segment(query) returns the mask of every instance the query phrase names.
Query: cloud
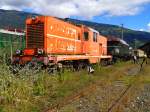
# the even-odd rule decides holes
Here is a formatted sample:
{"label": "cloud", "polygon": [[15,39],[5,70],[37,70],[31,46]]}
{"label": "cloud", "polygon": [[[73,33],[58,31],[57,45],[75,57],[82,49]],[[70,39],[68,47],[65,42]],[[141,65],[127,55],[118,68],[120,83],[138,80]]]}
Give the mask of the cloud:
{"label": "cloud", "polygon": [[150,21],[147,25],[148,28],[147,28],[150,33]]}
{"label": "cloud", "polygon": [[148,25],[143,29],[144,28],[138,30],[141,31],[150,32],[150,22],[146,24]]}
{"label": "cloud", "polygon": [[150,21],[147,25],[150,29]]}
{"label": "cloud", "polygon": [[146,31],[143,29],[139,29],[139,31]]}
{"label": "cloud", "polygon": [[145,4],[150,3],[150,0],[109,0],[38,0],[34,1],[30,0],[2,0],[4,1],[0,1],[0,8],[2,9],[6,9],[10,10],[13,9],[17,10],[32,9],[33,12],[42,14],[46,15],[50,15],[60,17],[64,17],[77,16],[87,18],[91,18],[95,16],[101,15],[114,16],[118,16],[133,15],[137,14],[143,10]]}

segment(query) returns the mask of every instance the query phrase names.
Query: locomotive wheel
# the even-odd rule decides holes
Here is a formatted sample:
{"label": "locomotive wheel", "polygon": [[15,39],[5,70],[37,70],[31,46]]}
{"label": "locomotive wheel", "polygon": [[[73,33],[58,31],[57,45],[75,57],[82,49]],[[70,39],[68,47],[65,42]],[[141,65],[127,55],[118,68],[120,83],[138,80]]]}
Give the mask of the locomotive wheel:
{"label": "locomotive wheel", "polygon": [[52,66],[48,66],[47,70],[48,74],[53,75],[51,74],[56,74],[57,72],[57,65],[50,65]]}
{"label": "locomotive wheel", "polygon": [[56,63],[58,64],[52,64],[47,66],[47,73],[51,75],[58,74],[60,74],[64,72],[64,70],[65,66],[61,63]]}
{"label": "locomotive wheel", "polygon": [[103,66],[107,66],[108,64],[107,60],[101,60],[100,65]]}
{"label": "locomotive wheel", "polygon": [[35,74],[38,73],[42,70],[42,66],[44,66],[40,63],[36,62],[32,63],[33,62],[29,63],[28,62],[27,67],[29,70],[33,70],[34,75]]}
{"label": "locomotive wheel", "polygon": [[86,68],[86,64],[82,62],[76,62],[78,63],[73,63],[73,65],[74,71],[79,71]]}

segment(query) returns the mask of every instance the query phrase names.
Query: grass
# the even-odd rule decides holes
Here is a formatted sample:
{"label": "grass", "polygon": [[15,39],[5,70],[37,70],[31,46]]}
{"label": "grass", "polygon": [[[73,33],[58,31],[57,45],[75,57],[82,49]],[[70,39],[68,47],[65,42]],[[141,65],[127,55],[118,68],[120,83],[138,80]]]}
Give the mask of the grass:
{"label": "grass", "polygon": [[[121,62],[114,65],[115,66],[103,67],[95,66],[96,71],[93,75],[89,75],[86,71],[74,72],[74,73],[67,71],[66,71],[61,75],[57,75],[51,76],[45,72],[43,71],[37,74],[33,74],[32,71],[28,71],[20,73],[20,75],[16,76],[10,73],[6,65],[0,65],[0,72],[1,70],[0,77],[0,112],[38,112],[42,111],[47,108],[52,106],[61,101],[66,97],[87,86],[92,83],[96,83],[99,82],[105,85],[106,84],[110,84],[117,79],[119,79],[126,74],[123,72],[130,68],[136,66],[129,62],[123,63]],[[127,77],[126,82],[130,81]],[[149,72],[148,70],[147,73]]]}
{"label": "grass", "polygon": [[70,95],[77,90],[83,87],[88,83],[91,81],[90,76],[86,74],[84,74],[84,71],[75,73],[67,72],[63,73],[60,81],[60,77],[59,75],[51,76],[43,71],[44,72],[42,72],[38,74],[32,74],[30,71],[29,74],[20,74],[19,76],[15,76],[9,72],[8,68],[5,66],[0,66],[0,70],[2,71],[0,77],[0,101],[1,107],[0,105],[0,110],[6,112],[24,112],[35,111],[37,112],[42,110],[45,108],[49,107],[49,106],[58,102],[64,98],[66,96]]}
{"label": "grass", "polygon": [[[124,72],[134,68],[140,68],[140,65],[134,65],[130,63],[132,62],[128,62],[124,63],[118,63],[113,66],[114,67],[109,67],[109,69],[105,68],[101,69],[97,69],[100,71],[96,74],[99,75],[99,73],[103,73],[104,75],[102,77],[98,77],[101,78],[101,83],[105,84],[104,85],[103,87],[108,87],[114,84],[112,83],[117,80],[121,80],[125,85],[129,85],[133,83],[133,82],[135,83],[131,90],[129,91],[127,96],[120,102],[123,102],[119,105],[117,106],[126,106],[131,101],[138,96],[143,89],[144,85],[148,83],[150,84],[149,80],[150,78],[150,65],[145,65],[142,71],[136,73],[129,72],[128,74]],[[102,106],[100,106],[100,109],[105,110],[107,110],[109,105],[108,105],[111,100],[109,99],[113,98],[113,94],[111,91],[109,96],[108,94],[108,102],[104,100],[102,101],[104,102],[100,102]],[[72,104],[64,107],[61,111],[62,112],[69,112],[73,111],[75,112],[76,107],[75,106],[77,105]],[[116,110],[114,111],[122,112],[123,109],[121,108],[117,108],[120,110]],[[88,97],[89,101],[90,100],[92,99]],[[138,77],[135,77],[135,73],[137,76]],[[116,98],[116,94],[115,96],[114,98]],[[119,95],[118,92],[117,95]],[[106,85],[109,84],[108,86]],[[102,89],[101,91],[103,91]],[[98,101],[97,103],[99,103]],[[107,79],[109,80],[106,80]]]}

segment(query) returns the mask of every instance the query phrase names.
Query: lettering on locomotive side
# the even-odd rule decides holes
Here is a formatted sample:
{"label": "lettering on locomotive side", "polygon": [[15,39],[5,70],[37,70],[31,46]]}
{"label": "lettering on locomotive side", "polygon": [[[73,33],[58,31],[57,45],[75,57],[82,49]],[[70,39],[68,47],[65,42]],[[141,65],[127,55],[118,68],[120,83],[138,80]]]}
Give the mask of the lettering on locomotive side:
{"label": "lettering on locomotive side", "polygon": [[76,50],[76,48],[73,44],[69,43],[68,43],[67,47],[67,51],[72,51]]}
{"label": "lettering on locomotive side", "polygon": [[70,35],[75,37],[76,39],[76,36],[77,30],[73,28],[60,25],[56,24],[52,25],[50,25],[49,29],[51,30],[60,31],[58,32],[63,32],[65,34],[70,34]]}
{"label": "lettering on locomotive side", "polygon": [[58,45],[59,45],[58,49],[65,50],[66,50],[64,42],[64,40],[60,40],[59,38],[57,46]]}

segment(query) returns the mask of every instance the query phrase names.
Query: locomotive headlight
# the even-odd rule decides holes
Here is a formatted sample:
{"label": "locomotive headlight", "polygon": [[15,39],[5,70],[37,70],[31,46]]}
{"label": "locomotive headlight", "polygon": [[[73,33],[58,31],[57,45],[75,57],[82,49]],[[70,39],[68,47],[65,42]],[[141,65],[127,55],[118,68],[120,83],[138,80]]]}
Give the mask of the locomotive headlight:
{"label": "locomotive headlight", "polygon": [[38,48],[37,53],[40,55],[44,54],[44,50],[43,49],[39,49]]}
{"label": "locomotive headlight", "polygon": [[16,54],[19,55],[21,55],[21,50],[16,50]]}

